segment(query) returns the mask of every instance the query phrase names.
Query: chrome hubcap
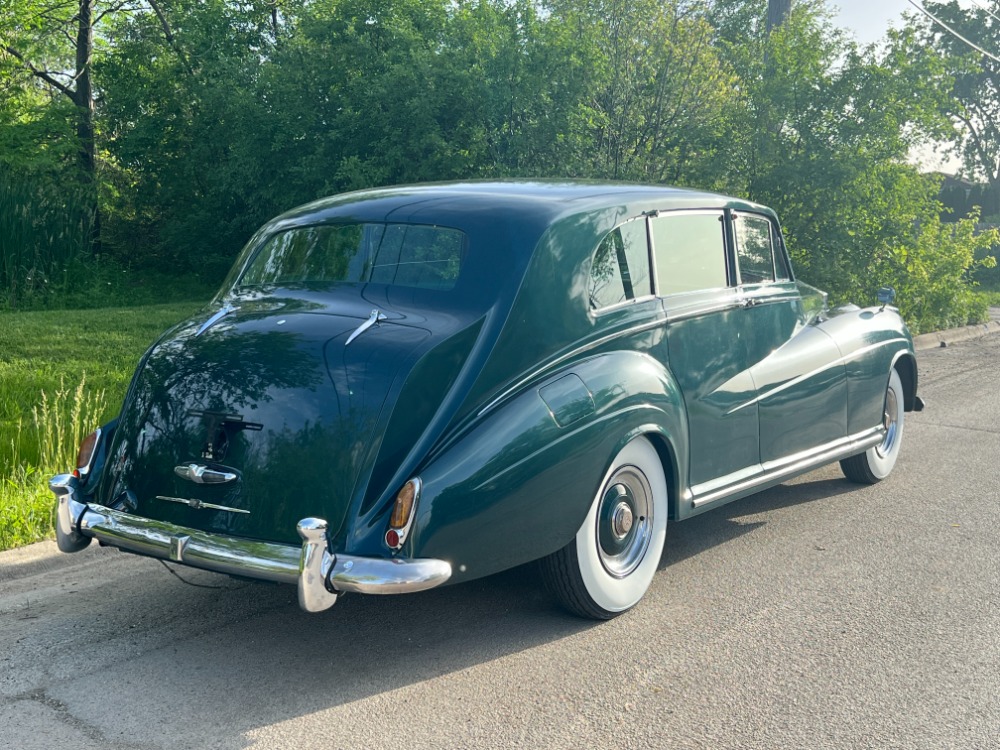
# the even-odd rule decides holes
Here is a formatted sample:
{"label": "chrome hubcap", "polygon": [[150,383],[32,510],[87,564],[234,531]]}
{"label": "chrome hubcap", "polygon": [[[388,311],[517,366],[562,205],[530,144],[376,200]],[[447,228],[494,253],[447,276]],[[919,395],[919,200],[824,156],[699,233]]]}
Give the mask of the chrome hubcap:
{"label": "chrome hubcap", "polygon": [[883,421],[883,426],[885,433],[882,443],[878,446],[876,450],[880,457],[884,457],[892,452],[894,446],[898,435],[898,404],[895,393],[891,388],[887,390],[884,408]]}
{"label": "chrome hubcap", "polygon": [[652,492],[645,476],[636,466],[626,466],[621,468],[610,478],[603,493],[597,519],[597,548],[602,565],[609,574],[617,578],[624,578],[636,569],[643,559],[652,537],[653,506]]}
{"label": "chrome hubcap", "polygon": [[616,508],[613,515],[613,522],[612,527],[614,535],[618,539],[623,539],[631,529],[634,521],[633,512],[627,503],[622,502]]}

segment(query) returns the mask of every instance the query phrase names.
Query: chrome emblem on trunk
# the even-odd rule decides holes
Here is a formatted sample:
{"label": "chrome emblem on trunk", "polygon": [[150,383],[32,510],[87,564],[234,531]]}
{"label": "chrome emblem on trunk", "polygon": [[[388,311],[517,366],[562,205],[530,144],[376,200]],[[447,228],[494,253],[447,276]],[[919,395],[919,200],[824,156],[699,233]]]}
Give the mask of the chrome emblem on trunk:
{"label": "chrome emblem on trunk", "polygon": [[194,509],[210,509],[243,514],[250,514],[250,510],[241,509],[207,502],[197,499],[183,498],[167,496],[155,496],[157,500],[172,502],[186,505]]}
{"label": "chrome emblem on trunk", "polygon": [[229,482],[234,480],[238,477],[235,473],[231,472],[216,470],[200,464],[190,463],[190,464],[175,466],[174,473],[181,478],[186,479],[198,484],[220,484]]}

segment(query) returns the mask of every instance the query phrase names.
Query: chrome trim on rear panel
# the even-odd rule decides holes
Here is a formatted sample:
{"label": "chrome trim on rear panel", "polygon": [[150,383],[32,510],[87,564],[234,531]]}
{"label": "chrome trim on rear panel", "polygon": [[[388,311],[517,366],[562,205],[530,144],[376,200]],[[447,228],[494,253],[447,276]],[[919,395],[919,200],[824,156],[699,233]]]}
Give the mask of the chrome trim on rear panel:
{"label": "chrome trim on rear panel", "polygon": [[230,482],[238,478],[236,473],[228,471],[223,471],[216,469],[212,469],[205,465],[193,463],[183,465],[175,466],[174,473],[178,476],[198,484],[220,484]]}

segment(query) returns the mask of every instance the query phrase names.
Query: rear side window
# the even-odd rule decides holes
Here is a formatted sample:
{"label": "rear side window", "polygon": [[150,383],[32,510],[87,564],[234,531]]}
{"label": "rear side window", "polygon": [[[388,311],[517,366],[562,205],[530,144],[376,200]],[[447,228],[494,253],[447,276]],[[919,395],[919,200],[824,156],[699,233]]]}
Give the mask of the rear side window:
{"label": "rear side window", "polygon": [[654,218],[650,221],[656,269],[657,289],[661,295],[725,287],[728,282],[723,214],[718,212],[665,214]]}
{"label": "rear side window", "polygon": [[282,285],[333,282],[374,283],[396,286],[446,290],[453,289],[461,270],[466,236],[458,230],[426,225],[359,223],[298,227],[273,235],[256,254],[238,282],[238,286]]}
{"label": "rear side window", "polygon": [[589,305],[591,310],[598,310],[652,294],[649,266],[648,242],[645,222],[641,219],[628,222],[616,228],[603,239],[596,250],[592,261],[588,285]]}
{"label": "rear side window", "polygon": [[[737,214],[734,218],[734,229],[740,278],[742,284],[756,284],[774,281],[776,277],[775,268],[775,251],[774,234],[771,221],[764,217],[747,214]],[[779,266],[780,270],[778,278],[788,278],[787,270]]]}

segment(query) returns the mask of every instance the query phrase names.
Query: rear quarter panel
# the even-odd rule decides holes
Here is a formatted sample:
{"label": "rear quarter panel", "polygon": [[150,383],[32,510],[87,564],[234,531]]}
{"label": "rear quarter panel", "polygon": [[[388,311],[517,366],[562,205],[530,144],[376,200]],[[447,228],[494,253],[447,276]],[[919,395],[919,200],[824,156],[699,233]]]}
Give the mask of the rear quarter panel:
{"label": "rear quarter panel", "polygon": [[[631,352],[617,352],[593,356],[525,388],[489,410],[422,469],[423,493],[411,537],[410,556],[442,558],[452,562],[454,582],[480,577],[546,556],[567,544],[577,532],[615,454],[630,438],[643,433],[657,433],[668,460],[686,466],[687,424],[678,388],[665,369],[648,355]],[[666,467],[668,476],[677,477],[676,465]]]}

